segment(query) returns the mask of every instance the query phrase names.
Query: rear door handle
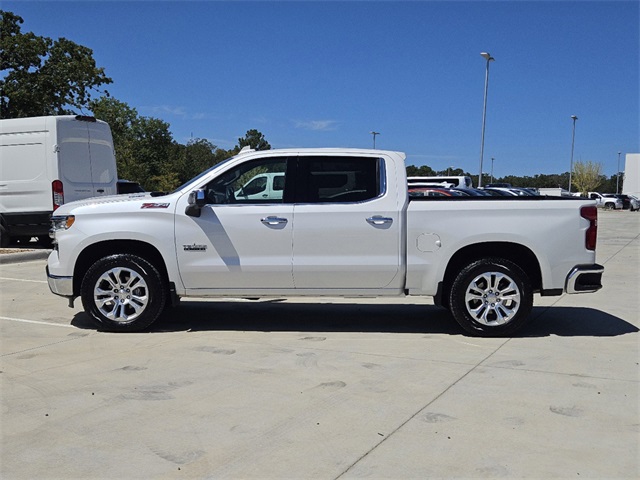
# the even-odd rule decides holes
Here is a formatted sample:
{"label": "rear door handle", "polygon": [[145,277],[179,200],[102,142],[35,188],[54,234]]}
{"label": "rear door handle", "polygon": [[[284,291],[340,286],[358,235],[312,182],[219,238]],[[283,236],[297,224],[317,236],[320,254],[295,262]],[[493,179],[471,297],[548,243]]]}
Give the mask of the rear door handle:
{"label": "rear door handle", "polygon": [[383,225],[389,225],[393,223],[393,219],[392,218],[376,215],[366,219],[368,223],[378,226]]}
{"label": "rear door handle", "polygon": [[100,193],[104,193],[105,190],[103,189],[97,189],[97,192]]}
{"label": "rear door handle", "polygon": [[267,216],[269,217],[262,218],[261,221],[263,224],[271,226],[282,225],[286,225],[289,221],[285,218],[278,217],[274,216]]}

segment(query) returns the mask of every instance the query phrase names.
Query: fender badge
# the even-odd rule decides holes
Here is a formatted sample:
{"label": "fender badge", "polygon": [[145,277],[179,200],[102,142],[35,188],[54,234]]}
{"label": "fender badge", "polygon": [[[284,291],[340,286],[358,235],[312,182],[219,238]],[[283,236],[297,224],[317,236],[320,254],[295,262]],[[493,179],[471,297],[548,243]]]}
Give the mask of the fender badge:
{"label": "fender badge", "polygon": [[164,208],[168,208],[170,205],[170,203],[143,203],[140,208],[143,209],[147,209]]}
{"label": "fender badge", "polygon": [[208,246],[204,245],[198,245],[194,243],[195,244],[189,245],[183,245],[184,251],[206,251]]}

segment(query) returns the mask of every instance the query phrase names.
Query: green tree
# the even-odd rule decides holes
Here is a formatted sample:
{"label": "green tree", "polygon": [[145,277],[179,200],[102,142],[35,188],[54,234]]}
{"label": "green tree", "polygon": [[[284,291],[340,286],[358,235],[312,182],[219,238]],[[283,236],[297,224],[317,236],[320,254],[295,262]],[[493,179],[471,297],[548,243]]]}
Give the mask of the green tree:
{"label": "green tree", "polygon": [[602,166],[600,163],[589,161],[583,162],[579,161],[574,164],[574,169],[572,177],[572,183],[580,193],[585,194],[590,191],[595,191],[602,182]]}
{"label": "green tree", "polygon": [[0,81],[0,118],[13,118],[44,115],[73,114],[87,107],[92,97],[92,92],[102,85],[112,83],[112,79],[105,75],[104,69],[96,66],[92,50],[64,38],[56,40],[46,37],[37,36],[31,32],[22,33],[20,25],[23,21],[22,17],[0,9],[0,70],[2,74]]}
{"label": "green tree", "polygon": [[132,126],[133,142],[132,155],[135,155],[136,166],[139,170],[138,175],[139,181],[149,191],[166,191],[171,190],[179,185],[179,180],[172,163],[175,151],[173,138],[169,130],[169,124],[159,119],[151,117],[138,117]]}
{"label": "green tree", "polygon": [[169,124],[159,119],[151,117],[141,117],[136,110],[125,103],[110,97],[103,97],[89,102],[91,110],[96,118],[106,121],[111,127],[113,138],[119,178],[137,181],[146,189],[152,191],[168,191],[179,185],[180,181],[177,165],[178,146],[174,141],[171,133]]}
{"label": "green tree", "polygon": [[196,138],[191,140],[185,145],[176,145],[176,161],[175,166],[180,183],[184,183],[198,174],[232,155],[225,150],[219,149],[207,139]]}
{"label": "green tree", "polygon": [[251,129],[246,132],[245,137],[241,138],[238,138],[238,142],[237,146],[232,150],[236,153],[240,151],[243,147],[248,146],[255,150],[267,150],[271,149],[271,145],[267,141],[262,133],[255,129]]}
{"label": "green tree", "polygon": [[431,167],[425,165],[418,167],[412,165],[406,166],[407,176],[434,176],[438,174],[434,171]]}

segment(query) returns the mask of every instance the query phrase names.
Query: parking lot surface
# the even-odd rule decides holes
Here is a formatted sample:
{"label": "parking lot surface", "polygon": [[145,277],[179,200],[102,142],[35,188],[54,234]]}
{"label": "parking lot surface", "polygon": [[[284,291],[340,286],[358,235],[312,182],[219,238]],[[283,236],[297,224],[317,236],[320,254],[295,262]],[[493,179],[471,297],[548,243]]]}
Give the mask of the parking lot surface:
{"label": "parking lot surface", "polygon": [[483,339],[464,336],[450,316],[427,299],[188,300],[162,317],[149,332],[130,334],[98,333],[77,302],[73,309],[47,289],[43,259],[0,264],[0,368],[1,414],[0,479],[292,478],[639,478],[639,351],[640,213],[601,211],[597,262],[605,266],[602,291],[594,294],[536,298],[531,321],[516,338]]}

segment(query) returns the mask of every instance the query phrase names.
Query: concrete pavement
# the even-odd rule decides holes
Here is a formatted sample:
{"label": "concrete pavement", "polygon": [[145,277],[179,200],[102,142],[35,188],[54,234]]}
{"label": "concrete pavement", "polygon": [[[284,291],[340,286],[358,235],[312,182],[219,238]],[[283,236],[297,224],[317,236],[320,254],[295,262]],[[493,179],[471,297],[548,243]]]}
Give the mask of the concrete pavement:
{"label": "concrete pavement", "polygon": [[627,212],[601,212],[597,261],[605,266],[604,289],[595,294],[536,298],[532,322],[514,339],[480,339],[463,336],[453,320],[429,300],[361,300],[301,299],[277,301],[217,300],[186,301],[162,318],[149,333],[115,334],[96,332],[77,301],[74,310],[48,291],[44,275],[45,260],[0,265],[0,352],[1,424],[0,477],[4,479],[289,478],[639,478],[639,367],[640,215]]}

